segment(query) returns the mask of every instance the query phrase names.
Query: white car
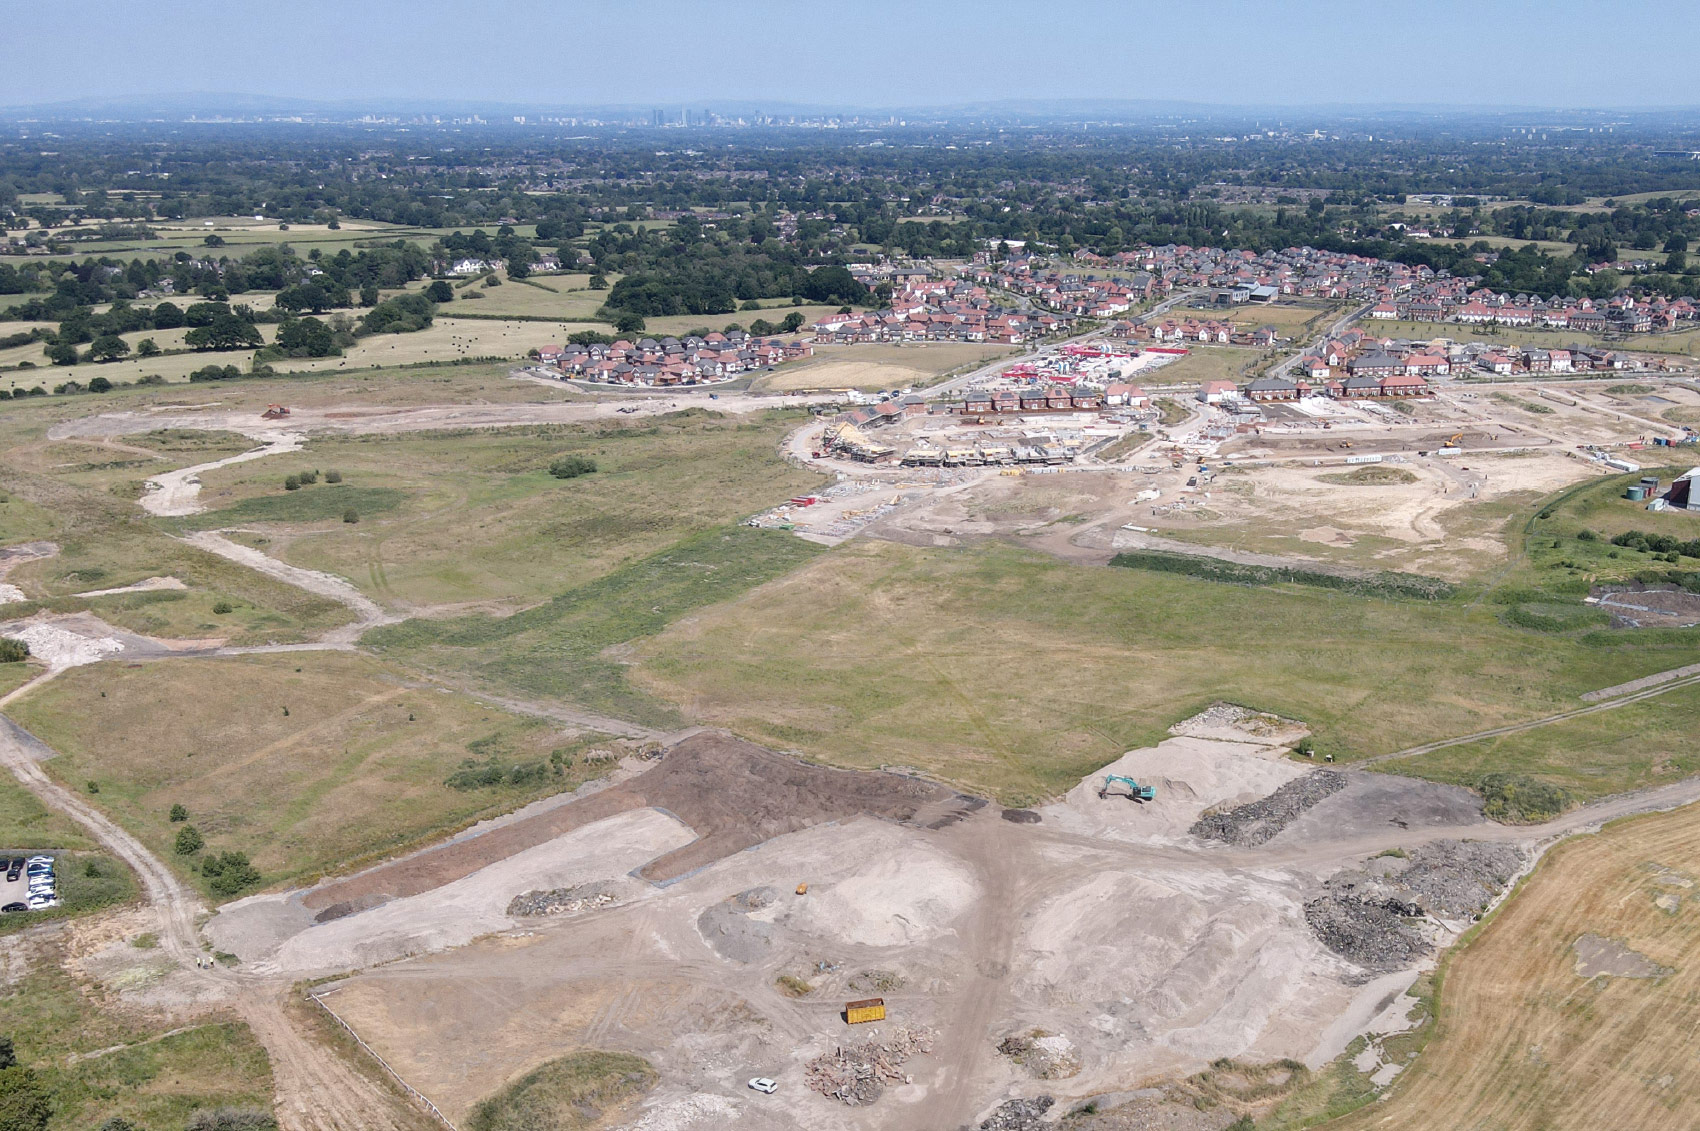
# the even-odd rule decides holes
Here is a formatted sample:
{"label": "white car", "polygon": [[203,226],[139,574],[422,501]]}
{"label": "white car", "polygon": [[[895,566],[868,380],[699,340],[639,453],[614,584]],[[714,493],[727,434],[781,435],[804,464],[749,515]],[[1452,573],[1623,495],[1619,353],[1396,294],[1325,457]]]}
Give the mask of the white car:
{"label": "white car", "polygon": [[762,1077],[749,1079],[748,1087],[759,1092],[770,1095],[776,1092],[777,1084],[774,1080]]}

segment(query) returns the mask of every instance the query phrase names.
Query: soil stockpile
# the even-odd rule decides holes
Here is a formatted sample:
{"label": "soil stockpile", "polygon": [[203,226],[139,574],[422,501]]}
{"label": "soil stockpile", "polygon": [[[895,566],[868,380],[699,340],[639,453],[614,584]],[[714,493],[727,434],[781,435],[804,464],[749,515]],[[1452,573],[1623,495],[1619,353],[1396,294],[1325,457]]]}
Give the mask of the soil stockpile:
{"label": "soil stockpile", "polygon": [[945,787],[890,773],[838,770],[815,766],[721,733],[703,731],[673,746],[657,765],[626,782],[477,836],[432,848],[307,892],[304,901],[313,910],[375,897],[392,898],[422,893],[598,820],[635,808],[658,807],[693,828],[699,839],[646,865],[638,874],[652,882],[666,882],[773,837],[824,822],[848,820],[861,814],[905,822],[923,813],[934,819],[954,805],[974,804]]}
{"label": "soil stockpile", "polygon": [[1206,814],[1189,829],[1193,835],[1244,847],[1261,845],[1274,837],[1311,807],[1347,785],[1347,775],[1333,770],[1318,770],[1280,786],[1274,793],[1260,800],[1222,812]]}
{"label": "soil stockpile", "polygon": [[1045,1126],[1044,1116],[1054,1104],[1053,1096],[1038,1096],[1030,1098],[1013,1099],[1000,1104],[989,1117],[979,1124],[980,1131],[1036,1131]]}

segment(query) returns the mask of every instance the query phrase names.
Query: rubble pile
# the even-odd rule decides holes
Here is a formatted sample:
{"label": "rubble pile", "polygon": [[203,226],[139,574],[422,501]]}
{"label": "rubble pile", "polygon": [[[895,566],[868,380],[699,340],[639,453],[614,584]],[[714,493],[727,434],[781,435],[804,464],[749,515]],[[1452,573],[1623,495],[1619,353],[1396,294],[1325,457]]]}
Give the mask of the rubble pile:
{"label": "rubble pile", "polygon": [[1034,1076],[1040,1079],[1063,1079],[1079,1074],[1082,1066],[1078,1052],[1074,1044],[1068,1037],[1036,1029],[1026,1034],[1007,1037],[999,1044],[998,1051],[1024,1067]]}
{"label": "rubble pile", "polygon": [[885,1038],[875,1029],[866,1041],[856,1045],[841,1046],[810,1061],[805,1066],[805,1081],[810,1089],[851,1106],[860,1106],[874,1102],[888,1083],[910,1083],[913,1079],[901,1071],[901,1066],[914,1055],[931,1051],[933,1035],[929,1030],[899,1027]]}
{"label": "rubble pile", "polygon": [[513,898],[505,911],[510,917],[533,917],[573,913],[612,905],[618,901],[618,897],[599,883],[563,888],[527,891]]}
{"label": "rubble pile", "polygon": [[1053,1097],[1045,1095],[1009,1100],[998,1106],[989,1117],[979,1124],[980,1131],[1035,1131],[1044,1126],[1044,1116],[1055,1103]]}
{"label": "rubble pile", "polygon": [[1385,972],[1410,966],[1432,953],[1441,925],[1434,920],[1472,918],[1489,908],[1525,863],[1522,851],[1514,846],[1444,839],[1404,853],[1376,857],[1362,869],[1344,869],[1328,879],[1323,895],[1304,904],[1305,920],[1325,946],[1367,970]]}
{"label": "rubble pile", "polygon": [[1252,803],[1221,812],[1206,813],[1189,829],[1193,835],[1243,847],[1258,846],[1270,840],[1315,804],[1346,786],[1347,776],[1334,770],[1317,770],[1280,786],[1273,794]]}

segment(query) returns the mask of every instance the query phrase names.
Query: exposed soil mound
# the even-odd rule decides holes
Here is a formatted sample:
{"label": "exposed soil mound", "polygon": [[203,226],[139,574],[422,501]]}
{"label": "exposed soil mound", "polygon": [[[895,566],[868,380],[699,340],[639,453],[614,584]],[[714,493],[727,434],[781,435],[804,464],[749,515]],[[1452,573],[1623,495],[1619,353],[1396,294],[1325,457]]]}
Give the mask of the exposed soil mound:
{"label": "exposed soil mound", "polygon": [[594,883],[562,888],[529,891],[517,896],[509,903],[506,913],[511,916],[528,917],[568,914],[611,905],[618,901],[618,895],[605,884]]}
{"label": "exposed soil mound", "polygon": [[308,892],[306,906],[319,909],[376,895],[394,897],[419,894],[596,821],[633,809],[655,806],[672,814],[697,832],[697,841],[648,863],[638,874],[653,882],[667,882],[770,838],[817,824],[866,815],[907,822],[923,812],[934,819],[948,809],[977,803],[944,787],[890,773],[836,770],[812,765],[721,733],[701,732],[672,747],[656,765],[628,781],[479,835],[426,850]]}
{"label": "exposed soil mound", "polygon": [[1050,1095],[1009,1100],[998,1106],[989,1117],[979,1124],[980,1131],[1036,1131],[1046,1125],[1044,1117],[1056,1101]]}

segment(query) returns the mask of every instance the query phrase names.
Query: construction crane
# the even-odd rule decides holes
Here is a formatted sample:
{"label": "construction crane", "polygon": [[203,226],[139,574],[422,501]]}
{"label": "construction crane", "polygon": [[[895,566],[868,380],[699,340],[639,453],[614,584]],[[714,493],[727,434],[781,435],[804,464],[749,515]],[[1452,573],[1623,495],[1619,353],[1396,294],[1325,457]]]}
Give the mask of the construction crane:
{"label": "construction crane", "polygon": [[1148,786],[1142,786],[1132,778],[1122,775],[1106,775],[1104,783],[1099,792],[1100,799],[1108,798],[1110,787],[1115,783],[1120,782],[1128,788],[1130,799],[1141,801],[1154,801],[1155,793],[1154,787]]}

